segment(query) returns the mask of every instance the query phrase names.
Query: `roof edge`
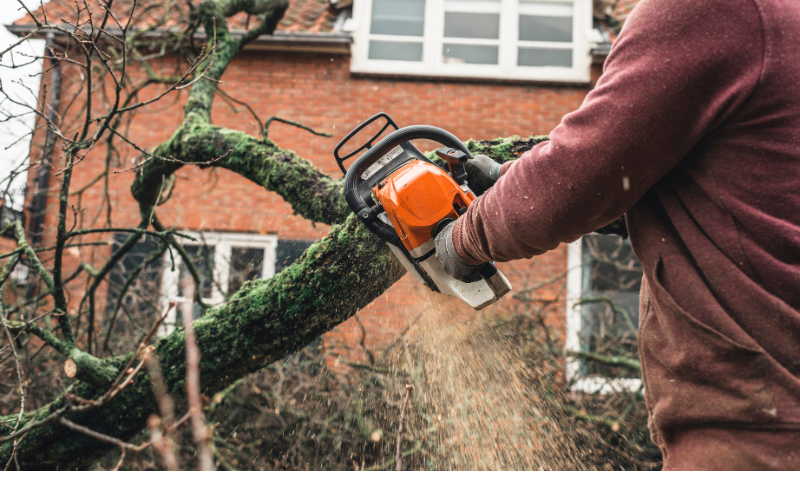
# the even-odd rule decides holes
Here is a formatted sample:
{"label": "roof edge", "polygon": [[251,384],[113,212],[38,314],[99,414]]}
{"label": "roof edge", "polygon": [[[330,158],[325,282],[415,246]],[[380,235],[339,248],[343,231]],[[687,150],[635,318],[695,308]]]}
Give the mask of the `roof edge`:
{"label": "roof edge", "polygon": [[[326,33],[276,30],[273,35],[262,35],[246,46],[244,50],[282,50],[308,52],[335,53],[349,53],[352,40],[352,35],[341,32],[330,32]],[[34,24],[24,25],[12,25],[5,26],[13,34],[19,37],[26,36],[36,28]],[[184,31],[179,28],[164,30],[157,30],[146,32],[144,36],[155,40],[171,33],[180,33]],[[234,29],[229,32],[235,38],[240,38],[246,34],[246,30]],[[45,38],[47,34],[52,33],[56,35],[60,33],[54,30],[42,30],[34,38]],[[206,33],[200,32],[193,35],[196,40],[206,40]],[[119,34],[113,32],[118,30],[108,30],[114,34]],[[67,29],[75,29],[71,27]]]}

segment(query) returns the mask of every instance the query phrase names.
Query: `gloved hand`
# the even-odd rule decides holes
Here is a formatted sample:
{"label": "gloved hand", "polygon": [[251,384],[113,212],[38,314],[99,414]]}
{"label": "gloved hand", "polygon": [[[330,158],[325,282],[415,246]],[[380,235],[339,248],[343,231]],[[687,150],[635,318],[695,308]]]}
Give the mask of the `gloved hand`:
{"label": "gloved hand", "polygon": [[502,164],[496,162],[487,156],[483,155],[477,155],[472,159],[467,160],[465,164],[465,168],[469,176],[476,184],[484,189],[488,189],[496,183],[501,174]]}
{"label": "gloved hand", "polygon": [[471,283],[480,279],[480,271],[483,265],[472,266],[463,261],[456,253],[453,245],[452,234],[454,223],[450,223],[438,233],[435,239],[436,256],[440,261],[445,271],[454,278],[467,283]]}

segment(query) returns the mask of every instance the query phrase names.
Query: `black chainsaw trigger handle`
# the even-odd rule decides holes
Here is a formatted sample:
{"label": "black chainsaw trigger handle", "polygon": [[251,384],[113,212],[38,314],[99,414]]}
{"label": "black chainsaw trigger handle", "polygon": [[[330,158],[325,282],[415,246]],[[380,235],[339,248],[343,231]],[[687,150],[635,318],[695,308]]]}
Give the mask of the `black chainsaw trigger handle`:
{"label": "black chainsaw trigger handle", "polygon": [[389,134],[355,160],[346,173],[344,181],[344,192],[347,203],[369,230],[384,240],[397,246],[403,245],[394,229],[380,220],[376,211],[368,205],[359,193],[359,184],[362,180],[362,173],[374,164],[395,147],[400,146],[414,151],[418,151],[408,141],[425,139],[434,141],[445,146],[449,149],[460,151],[469,159],[473,158],[466,146],[456,137],[452,134],[436,127],[424,125],[416,125],[399,129]]}
{"label": "black chainsaw trigger handle", "polygon": [[[334,156],[343,174],[347,174],[347,169],[344,165],[344,162],[366,149],[372,148],[374,143],[384,132],[390,125],[394,128],[396,132],[399,128],[396,123],[390,118],[388,114],[384,112],[380,112],[367,120],[358,126],[345,136],[337,145],[334,150]],[[380,118],[385,118],[387,122],[370,140],[363,144],[357,149],[348,154],[343,157],[339,156],[339,152],[343,146],[349,142],[349,140],[359,132]]]}
{"label": "black chainsaw trigger handle", "polygon": [[451,177],[460,185],[464,183],[467,178],[467,174],[465,168],[465,164],[468,158],[467,154],[462,151],[452,148],[444,147],[436,150],[437,156],[446,162],[450,171]]}

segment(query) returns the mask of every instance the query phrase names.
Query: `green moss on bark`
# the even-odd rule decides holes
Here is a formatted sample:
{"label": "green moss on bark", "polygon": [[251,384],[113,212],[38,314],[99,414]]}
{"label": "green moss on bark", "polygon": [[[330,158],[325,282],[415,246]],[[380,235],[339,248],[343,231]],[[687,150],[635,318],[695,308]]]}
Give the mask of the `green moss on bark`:
{"label": "green moss on bark", "polygon": [[[269,139],[258,139],[242,132],[206,125],[187,125],[178,130],[169,141],[157,149],[154,154],[164,157],[175,157],[186,163],[199,163],[203,169],[214,166],[228,169],[279,195],[292,206],[295,212],[310,221],[330,224],[342,222],[350,212],[342,194],[342,183],[322,173],[310,162],[291,151],[282,149]],[[133,196],[145,207],[152,207],[156,202],[161,183],[181,167],[182,163],[153,160],[145,165],[142,174],[137,177],[131,188]]]}
{"label": "green moss on bark", "polygon": [[[298,350],[348,318],[375,299],[406,272],[391,254],[386,244],[364,229],[354,216],[350,216],[343,225],[333,227],[330,234],[310,247],[298,262],[270,279],[246,283],[229,303],[208,312],[195,322],[198,345],[202,353],[201,382],[204,392],[212,395],[234,381]],[[20,463],[26,468],[84,468],[107,450],[107,445],[54,424],[31,431],[18,449]],[[125,389],[105,407],[72,417],[78,423],[97,431],[128,440],[144,428],[148,415],[158,412],[147,375],[141,372],[134,383]],[[156,350],[161,360],[165,379],[170,392],[180,399],[184,397],[185,351],[183,332],[177,331],[158,343]],[[64,402],[60,399],[37,411],[26,414],[22,425],[45,417],[62,406]],[[88,384],[78,383],[69,390],[84,398],[96,398],[102,393]],[[0,444],[0,461],[9,459],[12,443]],[[122,357],[112,360],[116,367],[122,366],[127,358]]]}

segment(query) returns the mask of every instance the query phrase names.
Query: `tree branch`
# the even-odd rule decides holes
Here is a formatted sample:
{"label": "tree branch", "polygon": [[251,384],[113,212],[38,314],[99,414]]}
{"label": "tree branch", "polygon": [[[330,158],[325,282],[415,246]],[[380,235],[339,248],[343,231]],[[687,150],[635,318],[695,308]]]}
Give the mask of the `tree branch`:
{"label": "tree branch", "polygon": [[[214,394],[234,381],[302,348],[314,339],[347,319],[376,298],[406,272],[391,254],[386,244],[369,233],[353,215],[342,225],[333,227],[329,235],[311,246],[301,260],[269,280],[246,282],[230,302],[208,312],[194,323],[198,347],[204,354],[200,367],[203,374],[202,390]],[[107,404],[79,415],[72,421],[99,432],[125,441],[145,427],[148,416],[158,410],[147,376],[139,376],[123,391]],[[31,430],[18,451],[22,465],[39,468],[85,466],[105,451],[108,447],[83,435],[66,436],[64,428],[51,424]],[[183,331],[178,330],[154,346],[164,368],[164,381],[171,394],[184,393],[185,348]],[[23,425],[46,418],[62,407],[54,403],[23,416]],[[85,399],[96,398],[100,390],[82,382],[71,388],[71,393]],[[0,460],[7,460],[11,452],[11,442],[0,445]],[[111,359],[115,366],[121,366],[128,357]],[[0,429],[0,437],[8,431]]]}
{"label": "tree branch", "polygon": [[637,372],[641,372],[641,365],[639,361],[625,356],[605,356],[594,353],[583,351],[569,351],[568,355],[585,359],[613,366],[624,367],[633,370]]}

